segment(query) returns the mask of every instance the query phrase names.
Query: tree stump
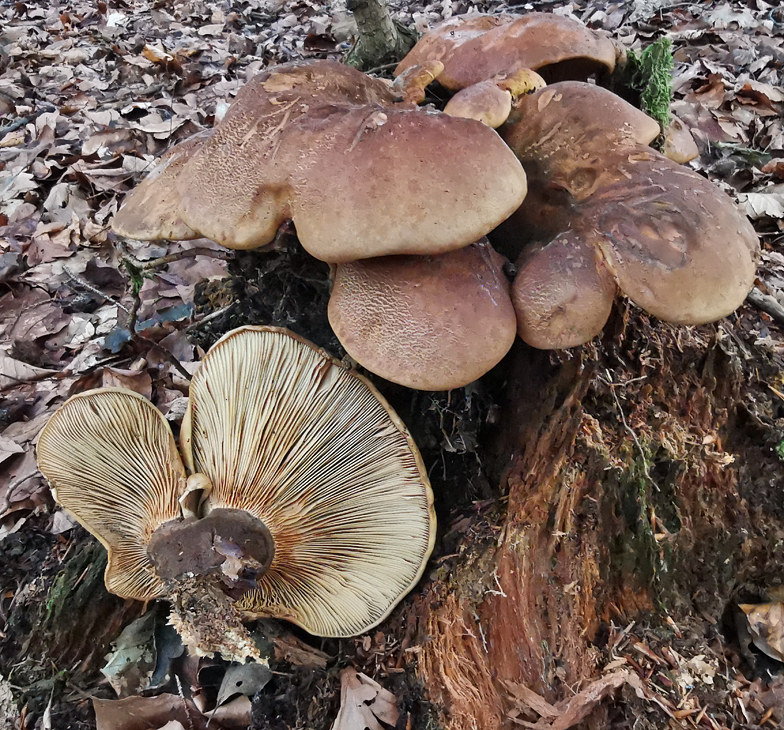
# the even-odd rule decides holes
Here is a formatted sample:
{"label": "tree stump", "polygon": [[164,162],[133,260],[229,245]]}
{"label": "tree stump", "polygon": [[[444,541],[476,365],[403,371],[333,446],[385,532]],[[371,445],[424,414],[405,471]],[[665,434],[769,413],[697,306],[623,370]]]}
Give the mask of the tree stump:
{"label": "tree stump", "polygon": [[[603,668],[609,626],[641,621],[677,644],[680,626],[707,642],[721,639],[722,620],[740,589],[763,594],[766,586],[782,583],[784,511],[781,465],[774,449],[781,440],[780,400],[767,386],[780,378],[780,357],[745,344],[738,334],[755,315],[748,312],[715,325],[684,329],[653,322],[637,312],[623,311],[599,347],[557,355],[535,351],[518,342],[507,361],[508,386],[501,416],[488,442],[492,467],[506,501],[505,511],[491,507],[469,522],[458,522],[463,538],[411,609],[419,627],[419,674],[430,697],[443,708],[442,724],[450,730],[519,727],[507,714],[518,705],[513,693],[531,690],[551,704],[569,698]],[[606,706],[599,711],[597,727],[607,727]],[[530,723],[542,713],[519,716]]]}

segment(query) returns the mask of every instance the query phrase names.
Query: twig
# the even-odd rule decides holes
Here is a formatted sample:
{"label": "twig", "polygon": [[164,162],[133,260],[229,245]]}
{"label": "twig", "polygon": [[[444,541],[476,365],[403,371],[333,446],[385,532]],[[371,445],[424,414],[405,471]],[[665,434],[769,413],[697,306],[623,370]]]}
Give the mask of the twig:
{"label": "twig", "polygon": [[77,275],[68,270],[65,266],[64,270],[71,280],[75,282],[80,286],[85,289],[100,297],[106,301],[118,307],[130,315],[130,310],[118,300],[103,292],[86,281]]}
{"label": "twig", "polygon": [[226,313],[235,305],[233,303],[207,314],[198,321],[188,325],[185,330],[186,333],[196,329],[202,325],[214,320]]}
{"label": "twig", "polygon": [[132,283],[132,291],[133,303],[131,309],[127,310],[128,314],[127,326],[132,336],[136,336],[136,329],[139,309],[141,305],[140,289]]}
{"label": "twig", "polygon": [[784,324],[784,308],[775,297],[765,294],[755,287],[750,291],[746,297],[747,301],[771,316],[778,324]]}
{"label": "twig", "polygon": [[396,67],[400,62],[393,62],[385,64],[372,68],[365,72],[367,74],[371,74],[390,69]]}
{"label": "twig", "polygon": [[224,260],[230,260],[233,256],[233,252],[226,250],[221,250],[204,247],[198,247],[190,249],[186,249],[161,257],[145,261],[138,259],[134,256],[124,247],[122,249],[122,258],[133,265],[137,269],[146,272],[162,267],[179,260],[200,256],[207,256]]}

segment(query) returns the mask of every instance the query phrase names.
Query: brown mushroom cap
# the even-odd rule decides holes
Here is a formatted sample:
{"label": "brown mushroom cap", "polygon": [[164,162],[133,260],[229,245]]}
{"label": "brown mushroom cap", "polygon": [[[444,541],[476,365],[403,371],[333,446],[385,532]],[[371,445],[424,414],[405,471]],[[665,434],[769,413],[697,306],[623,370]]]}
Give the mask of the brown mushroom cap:
{"label": "brown mushroom cap", "polygon": [[[556,84],[523,99],[513,113],[521,119],[503,130],[531,177],[534,194],[513,217],[516,224],[528,219],[539,234],[547,232],[549,222],[524,209],[538,200],[545,201],[550,218],[560,220],[563,230],[570,229],[569,239],[579,236],[601,253],[600,259],[625,295],[647,311],[667,321],[683,324],[699,324],[725,317],[742,303],[753,282],[759,242],[749,222],[720,190],[692,170],[680,166],[641,143],[648,137],[644,116],[606,90],[572,82]],[[522,331],[547,330],[546,308],[536,307],[529,313],[520,313],[520,295],[515,298],[519,317],[535,318],[543,311],[544,321],[528,324]],[[556,264],[543,259],[534,279],[539,287],[557,289],[558,282],[541,283],[549,266],[558,277]],[[581,122],[588,109],[599,110],[598,117]],[[503,232],[508,243],[510,223]]]}
{"label": "brown mushroom cap", "polygon": [[585,213],[601,236],[596,239],[606,263],[623,293],[641,308],[665,321],[681,324],[694,325],[715,321],[731,313],[741,305],[753,284],[759,250],[758,238],[751,224],[732,201],[713,184],[690,169],[682,167],[649,148],[640,148],[635,154],[624,152],[608,157],[607,164],[616,170],[615,181],[604,185],[595,193]]}
{"label": "brown mushroom cap", "polygon": [[295,184],[298,192],[290,209],[302,246],[316,258],[336,264],[372,257],[400,254],[436,254],[459,249],[477,240],[507,217],[522,203],[527,187],[522,166],[496,133],[479,122],[418,109],[390,109],[369,114],[361,109],[339,110],[318,120],[314,115],[300,121],[291,142],[317,153],[307,171]]}
{"label": "brown mushroom cap", "polygon": [[455,117],[476,120],[494,129],[499,127],[507,120],[512,108],[512,95],[508,90],[502,89],[491,79],[465,88],[457,92],[449,101],[444,109],[445,114]]}
{"label": "brown mushroom cap", "polygon": [[180,518],[179,497],[186,489],[186,475],[167,421],[163,415],[145,398],[133,392],[114,387],[84,392],[69,399],[50,419],[41,433],[37,447],[39,468],[50,483],[57,500],[104,545],[108,554],[105,582],[109,591],[123,597],[147,601],[164,595],[163,582],[155,572],[147,553],[147,546],[154,531],[164,523]]}
{"label": "brown mushroom cap", "polygon": [[601,264],[599,251],[587,241],[589,235],[582,231],[569,231],[559,235],[544,247],[532,247],[525,250],[517,261],[518,272],[512,287],[512,299],[517,316],[517,333],[527,344],[542,349],[559,349],[573,347],[589,341],[601,332],[609,316],[616,291],[616,285],[608,270]]}
{"label": "brown mushroom cap", "polygon": [[675,115],[671,114],[671,121],[664,130],[664,143],[662,151],[665,156],[677,163],[684,164],[694,159],[699,156],[699,149],[689,128],[684,122]]}
{"label": "brown mushroom cap", "polygon": [[503,138],[528,169],[534,166],[550,179],[556,177],[560,183],[566,174],[577,174],[581,179],[570,186],[572,194],[579,197],[593,186],[599,169],[604,167],[602,160],[607,152],[621,146],[649,145],[660,134],[660,126],[655,120],[608,90],[595,85],[574,81],[555,83],[521,98],[517,102],[508,124],[502,131]]}
{"label": "brown mushroom cap", "polygon": [[407,103],[418,104],[422,103],[426,97],[426,87],[432,83],[443,70],[443,64],[438,60],[421,65],[410,66],[403,74],[396,77],[393,84],[393,91]]}
{"label": "brown mushroom cap", "polygon": [[206,130],[195,134],[171,148],[158,160],[155,166],[145,178],[134,190],[114,217],[112,227],[115,232],[128,238],[143,240],[171,239],[176,240],[189,240],[201,237],[181,220],[182,198],[177,186],[184,165],[212,134],[212,130]]}
{"label": "brown mushroom cap", "polygon": [[615,65],[616,53],[615,46],[606,35],[593,31],[575,20],[547,13],[530,13],[523,16],[513,14],[456,16],[446,21],[424,35],[412,50],[395,69],[395,76],[400,75],[411,66],[440,60],[444,65],[444,71],[436,78],[446,89],[457,90],[523,68],[537,70],[567,62],[578,62],[579,68],[573,68],[580,78],[586,78],[597,70],[612,71]]}
{"label": "brown mushroom cap", "polygon": [[[489,231],[517,207],[525,195],[525,176],[519,163],[495,133],[476,122],[451,118],[441,113],[406,106],[393,108],[394,93],[382,82],[336,63],[324,61],[270,69],[244,86],[224,119],[185,163],[174,187],[181,200],[176,213],[191,229],[230,248],[253,248],[269,243],[284,220],[293,219],[302,246],[316,257],[333,263],[397,253],[438,253],[467,245]],[[154,182],[143,193],[153,195]],[[134,205],[134,193],[125,205]]]}
{"label": "brown mushroom cap", "polygon": [[228,333],[209,351],[191,384],[189,406],[181,430],[182,451],[188,468],[205,474],[214,485],[207,502],[208,509],[243,509],[265,523],[276,546],[269,570],[258,578],[258,588],[247,593],[235,606],[249,615],[285,618],[320,636],[351,636],[380,623],[419,578],[434,544],[435,530],[432,494],[421,457],[405,427],[373,386],[306,341],[286,331],[268,327],[247,327]]}
{"label": "brown mushroom cap", "polygon": [[463,386],[479,378],[497,364],[509,350],[515,338],[515,318],[509,295],[509,285],[502,271],[504,259],[484,241],[441,256],[406,256],[377,258],[338,266],[328,309],[330,324],[348,353],[363,366],[388,380],[413,388],[425,390],[446,390]]}

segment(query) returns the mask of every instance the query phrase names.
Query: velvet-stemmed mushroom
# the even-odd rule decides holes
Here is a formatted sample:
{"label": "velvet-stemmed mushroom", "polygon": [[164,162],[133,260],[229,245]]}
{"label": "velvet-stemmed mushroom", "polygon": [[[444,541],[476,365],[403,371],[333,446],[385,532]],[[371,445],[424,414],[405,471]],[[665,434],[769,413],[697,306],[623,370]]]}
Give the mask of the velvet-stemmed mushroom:
{"label": "velvet-stemmed mushroom", "polygon": [[172,226],[155,227],[159,212],[147,204],[156,194],[167,195],[171,202],[166,215],[182,222],[188,229],[231,248],[246,249],[267,245],[285,221],[293,220],[301,245],[314,257],[333,263],[392,254],[435,254],[459,249],[480,238],[511,214],[525,198],[526,182],[520,163],[496,133],[474,120],[461,119],[406,103],[398,104],[392,87],[336,62],[321,61],[274,67],[258,75],[243,87],[229,110],[214,131],[176,157],[183,164],[172,173],[149,177],[130,195],[113,220],[114,231],[129,238],[165,238]]}
{"label": "velvet-stemmed mushroom", "polygon": [[38,463],[60,503],[107,547],[109,559],[105,577],[108,590],[139,601],[166,597],[174,603],[172,622],[197,652],[221,652],[229,658],[259,657],[240,619],[265,616],[287,619],[320,636],[351,636],[380,623],[419,579],[433,546],[435,525],[431,490],[419,452],[402,422],[370,383],[303,339],[287,331],[268,327],[246,327],[228,333],[208,352],[192,383],[188,410],[181,429],[181,458],[164,418],[147,399],[121,389],[102,389],[73,396],[49,421],[38,442]]}

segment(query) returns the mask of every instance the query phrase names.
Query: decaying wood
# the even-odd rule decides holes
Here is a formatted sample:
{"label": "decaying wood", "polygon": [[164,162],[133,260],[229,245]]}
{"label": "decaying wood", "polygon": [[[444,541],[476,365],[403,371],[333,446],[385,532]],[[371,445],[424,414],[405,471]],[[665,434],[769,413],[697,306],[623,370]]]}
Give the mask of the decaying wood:
{"label": "decaying wood", "polygon": [[[748,420],[748,401],[760,404],[758,419],[773,407],[764,390],[765,371],[750,379],[743,375],[742,352],[725,330],[730,324],[684,330],[635,318],[618,337],[607,336],[600,348],[550,366],[549,357],[518,344],[511,358],[507,401],[494,446],[509,507],[500,522],[490,516],[474,525],[444,581],[433,583],[415,610],[420,619],[422,647],[418,669],[431,697],[444,708],[443,721],[448,730],[499,729],[520,725],[507,714],[520,705],[551,728],[547,707],[557,707],[603,670],[595,643],[600,628],[614,621],[623,626],[643,615],[662,624],[686,619],[695,611],[717,624],[738,582],[763,579],[763,565],[779,565],[766,543],[770,531],[784,528],[784,514],[772,488],[765,496],[758,489],[780,467],[755,422]],[[519,686],[542,699],[539,707],[514,696]]]}

